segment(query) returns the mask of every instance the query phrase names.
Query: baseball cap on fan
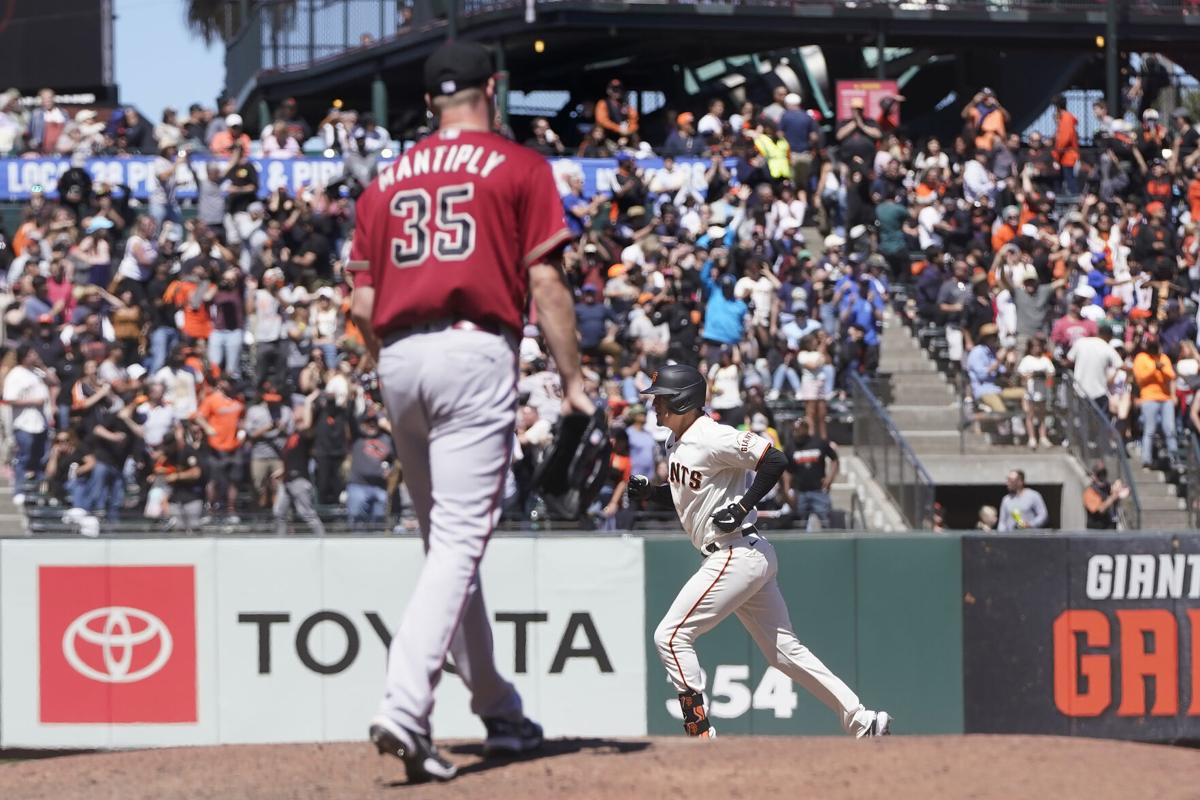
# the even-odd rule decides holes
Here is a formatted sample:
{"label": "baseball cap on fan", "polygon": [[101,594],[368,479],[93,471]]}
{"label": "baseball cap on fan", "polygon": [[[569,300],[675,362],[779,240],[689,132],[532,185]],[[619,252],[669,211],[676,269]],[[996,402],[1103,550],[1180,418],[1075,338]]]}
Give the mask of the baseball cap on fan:
{"label": "baseball cap on fan", "polygon": [[426,91],[433,97],[451,95],[466,89],[483,87],[495,72],[491,54],[481,45],[469,42],[451,41],[442,45],[427,60],[424,67],[424,80]]}

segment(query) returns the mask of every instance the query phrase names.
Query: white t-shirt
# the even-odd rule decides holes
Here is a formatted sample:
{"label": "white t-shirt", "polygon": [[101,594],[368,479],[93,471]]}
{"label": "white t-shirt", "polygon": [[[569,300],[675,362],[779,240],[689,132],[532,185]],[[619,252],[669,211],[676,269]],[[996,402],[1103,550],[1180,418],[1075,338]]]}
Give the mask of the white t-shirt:
{"label": "white t-shirt", "polygon": [[740,393],[740,369],[736,364],[732,364],[727,367],[722,367],[718,364],[714,364],[710,369],[708,378],[713,385],[711,405],[714,409],[723,410],[735,408],[742,404],[742,399]]}
{"label": "white t-shirt", "polygon": [[[667,443],[668,479],[673,501],[683,527],[698,550],[711,541],[731,536],[716,528],[711,521],[711,515],[721,508],[740,499],[746,486],[747,471],[755,469],[771,444],[768,440],[750,431],[741,431],[719,423],[707,416],[700,416],[677,441],[673,436]],[[757,515],[752,508],[743,525],[752,525]]]}
{"label": "white t-shirt", "polygon": [[518,384],[518,393],[529,395],[527,404],[537,411],[541,420],[547,421],[551,425],[557,421],[561,415],[562,401],[563,396],[560,376],[556,373],[546,370],[521,378]]}
{"label": "white t-shirt", "polygon": [[941,247],[943,242],[942,236],[935,231],[935,226],[941,223],[943,219],[941,209],[934,205],[928,205],[918,213],[919,239],[920,248],[924,250],[930,247]]}
{"label": "white t-shirt", "polygon": [[14,411],[12,423],[13,429],[33,434],[40,434],[47,430],[45,411],[45,404],[49,402],[49,388],[41,375],[20,365],[12,368],[5,378],[1,395],[6,402],[17,401],[41,401],[43,405],[26,407]]}
{"label": "white t-shirt", "polygon": [[191,416],[198,408],[196,396],[196,380],[194,375],[190,370],[182,368],[173,370],[170,366],[164,366],[153,376],[152,381],[162,383],[164,387],[164,400],[171,407],[176,420],[184,420]]}
{"label": "white t-shirt", "polygon": [[1072,346],[1067,354],[1067,359],[1074,364],[1073,375],[1078,386],[1088,398],[1094,399],[1107,395],[1109,391],[1109,372],[1120,367],[1124,362],[1113,346],[1103,339],[1093,336],[1079,338]]}

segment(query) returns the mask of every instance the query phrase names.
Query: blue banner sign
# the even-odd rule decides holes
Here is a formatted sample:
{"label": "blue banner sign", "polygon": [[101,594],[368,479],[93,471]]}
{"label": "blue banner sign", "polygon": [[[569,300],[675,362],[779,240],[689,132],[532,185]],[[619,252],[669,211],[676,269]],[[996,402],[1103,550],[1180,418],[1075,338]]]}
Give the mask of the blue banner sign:
{"label": "blue banner sign", "polygon": [[[305,188],[322,188],[339,179],[343,173],[343,161],[339,158],[305,158],[291,159],[251,159],[260,175],[260,195],[264,196],[282,186],[294,194]],[[0,158],[0,199],[7,201],[27,200],[38,189],[52,197],[57,196],[57,181],[72,165],[67,158]],[[102,157],[88,159],[84,167],[96,182],[115,187],[127,187],[134,197],[145,200],[151,191],[154,156]],[[569,173],[582,174],[585,196],[612,191],[617,165],[615,159],[560,158],[551,160],[562,191],[566,190],[565,180]],[[710,163],[709,159],[681,158],[675,163],[680,173],[672,183],[680,183],[703,196],[706,185],[704,174]],[[206,180],[207,159],[193,158],[194,171],[181,164],[177,169],[177,197],[184,199],[195,198],[198,180]],[[663,167],[663,159],[647,158],[635,162],[648,184]]]}

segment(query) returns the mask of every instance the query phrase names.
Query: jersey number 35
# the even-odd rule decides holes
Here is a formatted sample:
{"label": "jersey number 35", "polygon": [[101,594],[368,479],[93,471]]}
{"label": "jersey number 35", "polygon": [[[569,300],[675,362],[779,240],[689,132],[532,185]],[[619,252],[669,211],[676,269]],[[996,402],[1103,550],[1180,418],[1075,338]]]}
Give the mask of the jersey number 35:
{"label": "jersey number 35", "polygon": [[392,262],[397,268],[419,267],[432,255],[441,262],[467,260],[474,252],[476,241],[476,226],[474,218],[462,207],[474,198],[475,187],[472,182],[438,187],[435,201],[427,190],[422,188],[410,189],[396,193],[391,200],[390,213],[399,220],[398,235],[391,239]]}

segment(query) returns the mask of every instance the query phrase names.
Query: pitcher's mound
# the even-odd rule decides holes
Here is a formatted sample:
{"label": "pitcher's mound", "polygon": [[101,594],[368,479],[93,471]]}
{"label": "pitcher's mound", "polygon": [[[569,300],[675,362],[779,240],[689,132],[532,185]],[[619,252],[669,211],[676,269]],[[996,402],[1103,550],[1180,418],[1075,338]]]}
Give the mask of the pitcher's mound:
{"label": "pitcher's mound", "polygon": [[0,796],[8,800],[65,800],[69,798],[139,800],[366,800],[370,798],[448,798],[535,800],[728,797],[751,798],[820,798],[824,800],[967,798],[1195,798],[1200,784],[1200,752],[1178,748],[1110,741],[1046,737],[994,736],[896,737],[866,741],[831,738],[723,738],[709,744],[677,738],[645,740],[555,740],[538,756],[516,761],[482,760],[477,743],[445,747],[460,767],[460,776],[448,784],[407,786],[401,762],[376,755],[369,744],[224,746],[82,755],[0,765]]}

